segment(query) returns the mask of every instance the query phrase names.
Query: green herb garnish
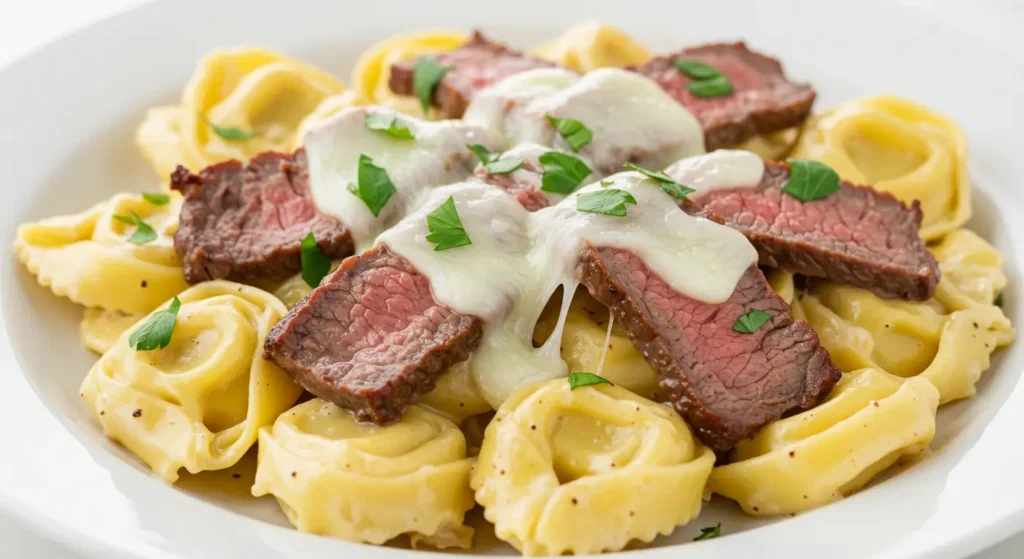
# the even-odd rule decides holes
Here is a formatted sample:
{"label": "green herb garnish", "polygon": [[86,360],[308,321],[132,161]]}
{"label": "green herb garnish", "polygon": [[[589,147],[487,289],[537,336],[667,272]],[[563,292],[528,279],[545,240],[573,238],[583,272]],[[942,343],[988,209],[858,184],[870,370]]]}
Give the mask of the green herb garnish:
{"label": "green herb garnish", "polygon": [[820,162],[793,158],[787,160],[790,166],[790,175],[786,182],[780,190],[784,193],[803,202],[821,199],[840,190],[840,179],[838,174],[830,167]]}
{"label": "green herb garnish", "polygon": [[522,166],[523,162],[522,158],[518,157],[512,157],[504,159],[499,159],[485,165],[484,167],[487,173],[493,175],[508,174],[518,169]]}
{"label": "green herb garnish", "polygon": [[641,167],[630,162],[626,162],[625,167],[636,171],[658,182],[663,191],[672,196],[678,199],[685,199],[691,193],[695,190],[679,183],[663,172],[659,171],[652,171]]}
{"label": "green herb garnish", "polygon": [[414,68],[413,79],[414,90],[419,98],[424,114],[428,111],[433,92],[437,85],[446,73],[453,68],[441,66],[435,59],[428,57],[419,57]]}
{"label": "green herb garnish", "polygon": [[397,116],[393,113],[370,113],[365,116],[364,123],[365,127],[370,130],[382,131],[397,139],[414,139],[414,136],[408,128],[397,125]]}
{"label": "green herb garnish", "polygon": [[722,75],[718,70],[704,63],[699,61],[678,58],[673,60],[673,64],[684,74],[693,79],[698,80],[704,80],[718,77]]}
{"label": "green herb garnish", "polygon": [[735,90],[731,82],[726,76],[722,75],[714,78],[703,80],[690,82],[687,86],[688,90],[694,95],[698,97],[705,98],[723,96],[730,94]]}
{"label": "green herb garnish", "polygon": [[733,330],[737,332],[749,334],[754,332],[758,329],[771,318],[770,314],[762,310],[756,309],[740,316],[733,325]]}
{"label": "green herb garnish", "polygon": [[128,242],[138,245],[145,244],[156,240],[158,236],[154,229],[146,223],[132,210],[128,216],[118,215],[112,216],[123,223],[136,226],[134,233],[128,238]]}
{"label": "green herb garnish", "polygon": [[348,183],[348,190],[362,200],[370,210],[374,217],[378,217],[381,210],[397,191],[387,174],[386,170],[373,164],[372,158],[362,153],[359,158],[358,171],[358,185]]}
{"label": "green herb garnish", "polygon": [[698,541],[711,539],[719,537],[721,534],[721,522],[712,527],[707,527],[701,528],[701,534],[693,539],[693,541]]}
{"label": "green herb garnish", "polygon": [[1002,291],[995,299],[993,303],[996,307],[1003,308],[1004,304],[1004,299]]}
{"label": "green herb garnish", "polygon": [[597,213],[610,216],[623,217],[626,215],[626,203],[637,204],[636,200],[629,192],[618,189],[605,189],[584,193],[577,196],[577,209],[584,212]]}
{"label": "green herb garnish", "polygon": [[246,140],[251,139],[257,136],[257,132],[244,130],[239,128],[218,126],[210,121],[204,116],[201,116],[202,120],[221,138],[227,140]]}
{"label": "green herb garnish", "polygon": [[312,288],[318,287],[323,278],[330,272],[331,262],[329,258],[324,255],[320,249],[313,233],[311,232],[301,241],[301,251],[300,255],[301,265],[301,276],[305,283]]}
{"label": "green herb garnish", "polygon": [[457,211],[453,197],[449,196],[447,200],[427,216],[427,223],[430,234],[426,236],[426,240],[436,244],[434,251],[440,251],[472,244],[470,239],[463,226]]}
{"label": "green herb garnish", "polygon": [[612,383],[608,380],[598,375],[587,372],[573,372],[568,377],[568,382],[571,390],[583,387],[606,383],[611,385]]}
{"label": "green herb garnish", "polygon": [[562,119],[549,115],[545,115],[547,120],[553,125],[558,133],[575,153],[581,148],[592,140],[592,131],[578,120],[572,119]]}
{"label": "green herb garnish", "polygon": [[163,349],[170,343],[176,322],[176,318],[181,304],[178,297],[174,297],[167,309],[154,312],[143,324],[132,332],[128,341],[130,346],[139,351],[148,351],[159,348]]}
{"label": "green herb garnish", "polygon": [[500,154],[497,152],[492,152],[482,145],[478,144],[473,144],[471,145],[467,144],[466,147],[477,156],[481,163],[485,165],[493,162],[497,160]]}
{"label": "green herb garnish", "polygon": [[154,205],[159,206],[167,205],[171,199],[169,194],[163,193],[156,193],[146,192],[142,194],[143,199],[150,203]]}
{"label": "green herb garnish", "polygon": [[542,176],[542,190],[562,194],[568,194],[575,190],[587,176],[591,175],[591,170],[583,161],[576,157],[568,154],[550,150],[539,157],[539,161],[545,171]]}
{"label": "green herb garnish", "polygon": [[615,183],[611,180],[609,179],[605,179],[607,180],[601,180],[599,183],[602,188],[608,187]]}

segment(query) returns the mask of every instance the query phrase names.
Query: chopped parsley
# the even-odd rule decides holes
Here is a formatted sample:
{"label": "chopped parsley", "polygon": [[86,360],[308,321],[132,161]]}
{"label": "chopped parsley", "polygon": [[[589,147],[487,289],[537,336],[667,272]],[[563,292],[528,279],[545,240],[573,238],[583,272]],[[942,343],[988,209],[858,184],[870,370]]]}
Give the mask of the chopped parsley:
{"label": "chopped parsley", "polygon": [[611,188],[584,193],[577,196],[577,209],[584,212],[597,213],[610,216],[623,217],[626,215],[626,203],[637,204],[636,199],[628,192],[623,190]]}
{"label": "chopped parsley", "polygon": [[545,115],[547,120],[553,125],[558,133],[565,141],[569,146],[573,152],[577,152],[592,140],[592,131],[578,120],[572,119],[563,119],[549,115]]}
{"label": "chopped parsley", "polygon": [[693,539],[693,541],[698,541],[711,539],[716,538],[721,536],[721,522],[712,527],[705,527],[700,529],[701,534]]}
{"label": "chopped parsley", "polygon": [[1003,308],[1004,306],[1004,297],[1002,291],[995,299],[993,303],[996,307]]}
{"label": "chopped parsley", "polygon": [[733,330],[740,333],[750,334],[757,330],[771,318],[771,314],[759,309],[754,309],[747,313],[740,316],[733,325]]}
{"label": "chopped parsley", "polygon": [[144,323],[133,331],[129,337],[129,345],[138,351],[147,351],[164,348],[170,343],[181,303],[178,297],[174,297],[167,309],[154,312]]}
{"label": "chopped parsley", "polygon": [[591,175],[591,170],[583,161],[576,157],[568,154],[550,150],[539,157],[539,161],[545,170],[542,176],[542,190],[562,194],[568,194],[575,190],[587,176]]}
{"label": "chopped parsley", "polygon": [[414,139],[413,135],[407,127],[403,127],[397,124],[397,116],[393,113],[369,113],[365,116],[364,123],[365,127],[370,130],[381,131],[386,133],[392,137],[398,139]]}
{"label": "chopped parsley", "polygon": [[574,390],[578,388],[600,384],[612,384],[610,381],[598,375],[587,372],[573,372],[568,377],[568,382],[571,390]]}
{"label": "chopped parsley", "polygon": [[427,223],[430,234],[426,236],[426,240],[435,244],[434,251],[440,251],[472,244],[470,239],[463,226],[457,211],[453,197],[449,196],[447,200],[427,216]]}
{"label": "chopped parsley", "polygon": [[132,235],[128,238],[128,242],[138,245],[145,244],[156,240],[158,236],[154,229],[146,223],[132,210],[128,216],[118,215],[112,216],[117,220],[129,225],[133,225],[137,228]]}
{"label": "chopped parsley", "polygon": [[820,162],[802,159],[791,159],[786,160],[790,166],[790,175],[780,191],[803,202],[818,200],[840,190],[840,179],[838,173],[828,166]]}
{"label": "chopped parsley", "polygon": [[523,162],[522,158],[518,157],[511,157],[504,159],[499,159],[485,165],[486,172],[493,175],[508,174],[518,169],[522,166]]}
{"label": "chopped parsley", "polygon": [[373,164],[372,158],[362,153],[359,158],[358,171],[358,184],[348,183],[348,190],[362,200],[370,210],[374,217],[378,217],[382,209],[397,191],[387,174],[386,170]]}
{"label": "chopped parsley", "polygon": [[729,78],[716,69],[700,61],[677,58],[672,62],[681,73],[694,80],[687,84],[687,88],[693,96],[704,98],[728,95],[734,91],[733,85]]}
{"label": "chopped parsley", "polygon": [[156,193],[146,192],[142,194],[143,199],[150,203],[154,205],[159,206],[167,205],[171,199],[169,194],[163,193]]}
{"label": "chopped parsley", "polygon": [[415,64],[413,75],[413,83],[414,89],[420,101],[423,112],[427,113],[434,90],[447,71],[449,71],[453,68],[441,66],[435,59],[428,57],[420,57]]}
{"label": "chopped parsley", "polygon": [[611,180],[609,179],[605,179],[607,180],[601,180],[599,183],[602,188],[608,187],[615,183]]}
{"label": "chopped parsley", "polygon": [[305,283],[312,288],[318,287],[322,279],[329,273],[331,265],[330,259],[321,252],[314,235],[311,231],[301,242],[301,251],[300,255],[301,263],[301,276]]}
{"label": "chopped parsley", "polygon": [[691,193],[695,190],[679,183],[663,172],[659,171],[655,172],[641,167],[630,162],[626,162],[625,167],[636,171],[658,182],[662,190],[668,194],[678,199],[685,199]]}
{"label": "chopped parsley", "polygon": [[700,61],[677,58],[673,60],[674,65],[685,75],[695,80],[702,80],[714,78],[722,75],[718,70]]}
{"label": "chopped parsley", "polygon": [[227,140],[246,140],[251,139],[257,136],[257,132],[252,130],[244,130],[239,128],[218,126],[210,121],[204,116],[201,116],[202,120],[221,138]]}
{"label": "chopped parsley", "polygon": [[497,152],[492,152],[482,145],[478,144],[467,144],[466,147],[479,158],[482,164],[486,165],[497,160],[500,154]]}

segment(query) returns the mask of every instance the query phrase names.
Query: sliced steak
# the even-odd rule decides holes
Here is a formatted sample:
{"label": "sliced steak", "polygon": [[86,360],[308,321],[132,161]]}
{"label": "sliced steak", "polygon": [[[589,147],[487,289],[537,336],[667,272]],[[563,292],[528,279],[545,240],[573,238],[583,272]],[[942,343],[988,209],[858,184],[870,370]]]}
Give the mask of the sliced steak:
{"label": "sliced steak", "polygon": [[[579,278],[592,295],[611,309],[616,320],[657,373],[664,396],[685,419],[704,443],[718,451],[727,450],[763,426],[789,413],[819,405],[842,375],[820,343],[816,334],[804,321],[794,321],[788,304],[773,292],[759,268],[751,265],[726,303],[707,304],[674,291],[635,254],[617,248],[589,247],[584,249],[577,271]],[[755,308],[773,315],[771,319],[750,335],[732,330],[737,319]]]}
{"label": "sliced steak", "polygon": [[357,419],[383,424],[397,422],[406,408],[417,396],[433,389],[437,376],[450,366],[464,360],[480,341],[483,325],[479,318],[458,314],[434,302],[428,279],[414,269],[408,261],[381,245],[357,256],[346,259],[338,269],[272,329],[266,340],[264,356],[291,374],[298,384],[319,397],[355,412]]}
{"label": "sliced steak", "polygon": [[782,267],[807,276],[823,278],[868,289],[883,297],[923,300],[931,297],[940,278],[938,264],[917,233],[923,216],[917,200],[909,207],[894,197],[865,186],[856,186],[844,181],[840,191],[822,199],[804,202],[782,193],[781,189],[790,176],[788,164],[766,162],[765,171],[760,184],[753,188],[721,189],[692,194],[691,198],[712,213],[724,219],[726,224],[743,232],[758,250],[761,266]]}
{"label": "sliced steak", "polygon": [[[500,43],[489,40],[480,31],[474,31],[468,42],[454,51],[433,56],[441,66],[452,68],[441,79],[432,95],[432,104],[438,108],[444,118],[460,118],[475,93],[509,76],[531,69],[556,66],[551,62],[535,58],[511,49]],[[389,81],[389,88],[399,95],[416,95],[413,76],[416,60],[406,60],[392,65]]]}
{"label": "sliced steak", "polygon": [[307,160],[303,149],[293,154],[261,153],[244,166],[235,160],[209,166],[196,175],[179,165],[171,177],[171,188],[180,191],[184,197],[178,229],[174,238],[175,249],[183,264],[185,279],[191,283],[214,279],[246,281],[261,279],[283,279],[301,271],[301,240],[312,232],[322,252],[328,257],[339,258],[352,254],[353,245],[349,232],[338,220],[317,212],[310,193]]}
{"label": "sliced steak", "polygon": [[[781,63],[777,60],[749,50],[743,42],[733,43],[719,43],[687,48],[673,54],[657,57],[633,69],[657,82],[671,95],[695,115],[704,129],[706,146],[709,151],[722,147],[736,145],[759,134],[772,132],[800,124],[808,115],[815,97],[815,90],[809,85],[790,82],[784,75]],[[692,80],[678,69],[673,62],[677,58],[699,61],[713,67],[729,78],[735,90],[728,95],[716,97],[696,97],[686,88]]]}

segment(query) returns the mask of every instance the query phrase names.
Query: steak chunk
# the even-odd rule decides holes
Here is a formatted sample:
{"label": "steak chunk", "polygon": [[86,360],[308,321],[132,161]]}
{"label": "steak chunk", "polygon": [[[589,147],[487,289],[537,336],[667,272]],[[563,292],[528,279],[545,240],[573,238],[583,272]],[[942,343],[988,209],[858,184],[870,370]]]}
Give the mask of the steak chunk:
{"label": "steak chunk", "polygon": [[940,278],[938,264],[917,233],[923,216],[916,200],[909,208],[893,196],[843,181],[841,190],[823,199],[804,202],[782,193],[781,189],[790,176],[788,164],[766,162],[761,182],[754,188],[721,189],[692,194],[691,198],[711,213],[724,219],[726,224],[743,232],[758,250],[761,266],[782,267],[801,274],[865,288],[883,297],[922,300],[931,297]]}
{"label": "steak chunk", "polygon": [[[654,80],[698,118],[705,133],[705,143],[709,151],[722,147],[738,144],[757,135],[772,132],[800,124],[808,115],[815,97],[815,90],[808,85],[788,82],[779,61],[752,51],[743,42],[733,43],[719,43],[687,48],[677,53],[654,58],[634,70]],[[677,59],[700,61],[713,67],[729,78],[734,88],[731,94],[715,97],[697,97],[686,88],[692,80],[678,69],[673,62]]]}
{"label": "steak chunk", "polygon": [[[804,321],[794,321],[788,304],[772,291],[760,270],[752,264],[728,300],[721,304],[704,303],[674,291],[636,255],[623,249],[590,247],[584,249],[577,271],[579,279],[596,299],[607,305],[641,353],[658,374],[660,386],[671,403],[705,444],[718,451],[728,450],[761,427],[793,411],[810,409],[820,403],[842,375],[820,343],[816,334]],[[732,330],[737,319],[755,308],[771,314],[771,319],[751,334],[740,333]]]}
{"label": "steak chunk", "polygon": [[294,155],[267,153],[256,156],[245,166],[234,160],[209,166],[196,175],[179,165],[171,177],[171,188],[180,191],[184,197],[178,229],[174,238],[175,249],[183,264],[185,279],[191,283],[223,278],[241,281],[260,279],[285,279],[301,270],[301,240],[313,232],[322,253],[334,259],[352,254],[353,245],[349,232],[338,220],[318,212],[310,193],[307,159],[304,150],[299,150]]}
{"label": "steak chunk", "polygon": [[[500,43],[489,40],[480,31],[474,31],[469,41],[454,51],[433,56],[441,66],[452,68],[441,79],[432,95],[432,104],[437,107],[444,118],[460,118],[476,92],[514,74],[536,68],[553,67],[554,63],[532,57],[511,49]],[[392,65],[389,83],[391,90],[400,95],[416,95],[413,76],[416,60],[406,60]]]}
{"label": "steak chunk", "polygon": [[272,329],[266,340],[264,358],[271,359],[305,389],[321,398],[353,411],[358,419],[384,424],[398,421],[406,408],[417,396],[433,389],[437,376],[450,366],[466,359],[479,342],[482,334],[482,321],[476,317],[460,315],[434,302],[428,279],[414,269],[409,262],[381,245],[358,256],[346,259],[338,269]]}

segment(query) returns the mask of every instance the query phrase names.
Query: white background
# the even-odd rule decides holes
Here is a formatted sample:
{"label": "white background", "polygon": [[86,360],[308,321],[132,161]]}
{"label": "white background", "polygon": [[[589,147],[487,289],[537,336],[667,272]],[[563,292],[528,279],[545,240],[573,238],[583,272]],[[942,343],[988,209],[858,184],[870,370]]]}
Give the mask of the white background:
{"label": "white background", "polygon": [[[0,70],[21,56],[81,27],[147,0],[0,0]],[[956,22],[967,34],[984,35],[987,40],[1024,57],[1024,43],[1014,36],[1024,28],[1024,9],[1018,0],[991,0],[970,2],[951,0],[932,2],[925,0],[903,0],[908,3],[931,5],[941,18],[949,22]],[[0,557],[43,557],[57,559],[79,559],[80,555],[71,550],[65,550],[37,536],[20,520],[0,514]],[[1024,557],[1024,533],[974,557],[974,559],[1007,559]]]}

